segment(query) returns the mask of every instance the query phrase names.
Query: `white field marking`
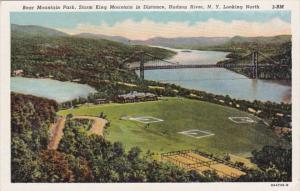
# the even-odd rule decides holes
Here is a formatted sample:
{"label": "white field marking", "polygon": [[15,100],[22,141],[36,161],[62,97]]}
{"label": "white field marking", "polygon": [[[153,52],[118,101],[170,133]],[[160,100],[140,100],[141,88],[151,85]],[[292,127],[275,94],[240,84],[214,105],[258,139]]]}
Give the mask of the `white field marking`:
{"label": "white field marking", "polygon": [[[212,136],[216,134],[214,134],[209,132],[196,129],[191,129],[193,130],[189,130],[180,132],[177,133],[181,134],[195,138],[199,139],[202,138]],[[206,135],[194,136],[196,135],[200,132],[201,133],[207,134]]]}
{"label": "white field marking", "polygon": [[149,116],[142,116],[138,117],[129,117],[129,120],[137,121],[145,124],[160,122],[164,121],[164,120],[157,118]]}
{"label": "white field marking", "polygon": [[131,118],[128,116],[123,116],[121,117],[120,118],[120,119],[125,120],[127,120]]}
{"label": "white field marking", "polygon": [[233,122],[238,124],[243,123],[256,123],[256,121],[255,121],[249,117],[228,117],[229,120],[233,121]]}

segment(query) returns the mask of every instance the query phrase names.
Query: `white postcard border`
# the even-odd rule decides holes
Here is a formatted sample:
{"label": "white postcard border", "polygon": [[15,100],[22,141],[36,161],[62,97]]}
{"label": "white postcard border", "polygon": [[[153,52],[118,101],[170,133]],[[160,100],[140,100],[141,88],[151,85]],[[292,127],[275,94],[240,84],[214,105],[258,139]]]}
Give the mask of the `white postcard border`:
{"label": "white postcard border", "polygon": [[[102,183],[104,184],[96,183],[10,183],[10,166],[10,25],[9,12],[16,11],[22,11],[22,5],[32,5],[40,4],[55,5],[72,4],[76,5],[81,4],[99,4],[99,1],[88,2],[80,1],[50,1],[39,2],[35,1],[29,2],[1,2],[0,45],[1,54],[0,56],[1,62],[0,69],[1,113],[0,123],[1,139],[1,190],[7,191],[16,190],[28,191],[41,190],[86,190],[99,189],[107,191],[114,190],[153,190],[157,191],[164,190],[201,190],[199,189],[228,191],[237,190],[261,190],[265,191],[274,190],[296,190],[300,188],[300,160],[299,153],[300,149],[299,145],[300,135],[300,64],[299,57],[300,49],[299,45],[300,25],[299,1],[295,0],[285,1],[277,1],[273,0],[267,1],[221,1],[216,1],[137,1],[113,1],[114,4],[141,4],[145,3],[150,4],[163,4],[167,5],[171,3],[186,4],[192,2],[204,4],[222,4],[226,2],[226,4],[257,4],[261,5],[261,10],[271,10],[271,6],[275,4],[284,4],[288,10],[292,11],[292,54],[293,67],[292,78],[292,97],[293,109],[292,113],[293,139],[293,182],[287,182],[288,186],[271,186],[271,183],[192,183]],[[110,4],[110,1],[104,1],[103,4]],[[153,11],[163,11],[161,10],[150,10]],[[170,12],[175,10],[166,10]]]}

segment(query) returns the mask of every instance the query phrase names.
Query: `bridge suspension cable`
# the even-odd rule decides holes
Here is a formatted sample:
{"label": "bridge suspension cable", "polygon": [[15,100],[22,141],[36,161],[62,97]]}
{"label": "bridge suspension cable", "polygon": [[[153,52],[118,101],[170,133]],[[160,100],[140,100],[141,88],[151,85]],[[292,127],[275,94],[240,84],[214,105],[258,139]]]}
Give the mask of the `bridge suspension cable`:
{"label": "bridge suspension cable", "polygon": [[[248,54],[239,58],[237,58],[233,60],[230,61],[232,62],[228,62],[228,61],[227,59],[227,63],[224,64],[227,64],[234,63],[244,59],[252,55],[252,53],[251,53],[249,54]],[[225,60],[225,62],[226,62],[226,61]]]}
{"label": "bridge suspension cable", "polygon": [[155,59],[153,60],[158,60],[168,63],[172,64],[179,65],[179,62],[173,62],[157,57],[156,57],[150,54],[146,53],[144,54],[150,57]]}
{"label": "bridge suspension cable", "polygon": [[[230,59],[224,61],[218,64],[208,64],[204,65],[198,64],[180,64],[179,62],[175,62],[158,57],[142,51],[135,52],[133,55],[125,59],[124,62],[128,62],[131,58],[138,57],[139,59],[139,66],[130,66],[130,70],[140,70],[140,78],[144,79],[144,70],[167,69],[172,69],[195,68],[243,68],[248,70],[250,69],[252,73],[252,78],[258,78],[260,74],[259,68],[272,67],[280,64],[273,59],[258,51],[254,50],[252,52],[243,56],[238,58]],[[187,81],[194,81],[215,80],[237,80],[250,79],[248,78],[234,78],[230,79],[192,79]],[[271,63],[259,64],[258,61],[258,55],[261,55],[265,59],[271,61]],[[153,63],[145,65],[146,61],[150,61]],[[145,59],[146,57],[151,59]],[[247,61],[250,57],[250,59],[247,63]],[[169,64],[163,64],[167,62]],[[177,80],[172,80],[175,81]]]}
{"label": "bridge suspension cable", "polygon": [[269,57],[258,51],[259,54],[266,59],[267,59],[273,62],[274,63],[279,65],[279,63],[273,59]]}
{"label": "bridge suspension cable", "polygon": [[223,78],[215,79],[208,78],[206,79],[188,79],[184,80],[186,79],[171,80],[156,80],[158,81],[165,82],[180,81],[222,81],[229,80],[227,81],[232,80],[249,80],[249,78],[225,78],[221,79]]}

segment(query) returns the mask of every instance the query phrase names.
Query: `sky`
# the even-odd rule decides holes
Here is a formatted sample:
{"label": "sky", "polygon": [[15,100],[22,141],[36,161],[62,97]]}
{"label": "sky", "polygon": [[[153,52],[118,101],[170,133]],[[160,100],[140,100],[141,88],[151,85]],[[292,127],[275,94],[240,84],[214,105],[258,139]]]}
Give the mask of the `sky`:
{"label": "sky", "polygon": [[197,37],[201,36],[212,37],[230,37],[238,35],[243,36],[271,36],[285,34],[291,34],[291,16],[289,11],[221,11],[191,12],[145,12],[54,12],[48,13],[44,12],[15,12],[11,13],[11,23],[23,25],[37,25],[52,28],[71,34],[88,33],[101,34],[113,36],[122,36],[134,40],[144,40],[155,37],[166,37],[170,38],[179,37]]}

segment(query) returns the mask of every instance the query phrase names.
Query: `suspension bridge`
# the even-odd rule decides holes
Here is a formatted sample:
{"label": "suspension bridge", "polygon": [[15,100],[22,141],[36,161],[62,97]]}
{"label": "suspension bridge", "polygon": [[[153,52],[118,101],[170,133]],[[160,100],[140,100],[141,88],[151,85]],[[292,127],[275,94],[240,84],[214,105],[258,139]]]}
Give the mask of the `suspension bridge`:
{"label": "suspension bridge", "polygon": [[[179,62],[175,62],[160,58],[156,56],[150,54],[143,51],[137,51],[132,57],[137,57],[139,61],[137,65],[128,65],[129,69],[134,70],[139,70],[141,80],[144,79],[144,71],[147,70],[170,69],[196,68],[213,68],[240,69],[247,70],[247,73],[249,73],[249,77],[256,79],[264,76],[267,70],[275,70],[273,69],[280,70],[285,67],[289,67],[290,65],[285,64],[281,61],[280,63],[276,61],[257,50],[253,50],[248,54],[244,56],[234,59],[229,59],[219,63],[213,64],[180,64]],[[259,60],[261,60],[264,59],[265,63],[260,63]],[[124,61],[125,62],[131,59],[129,58]],[[151,60],[151,64],[146,63]]]}

